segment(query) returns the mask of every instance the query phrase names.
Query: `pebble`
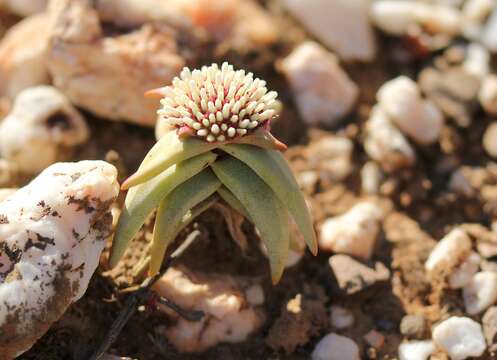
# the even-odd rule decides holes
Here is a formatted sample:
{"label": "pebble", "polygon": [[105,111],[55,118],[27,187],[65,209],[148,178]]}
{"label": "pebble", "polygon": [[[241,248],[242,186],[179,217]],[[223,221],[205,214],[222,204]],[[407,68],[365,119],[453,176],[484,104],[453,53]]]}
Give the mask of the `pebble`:
{"label": "pebble", "polygon": [[449,355],[451,360],[463,360],[472,357],[476,357],[480,356],[485,352],[486,346],[485,340],[483,334],[481,325],[475,321],[467,317],[459,317],[453,316],[437,325],[434,329],[432,334],[435,344],[442,349]]}
{"label": "pebble", "polygon": [[382,108],[377,105],[372,109],[369,119],[366,124],[366,131],[364,143],[365,150],[369,157],[379,163],[385,172],[392,172],[402,168],[407,167],[415,163],[416,159],[415,152],[400,130],[394,126],[388,116]]}
{"label": "pebble", "polygon": [[16,188],[0,188],[0,202],[4,201],[6,198],[15,193],[18,189]]}
{"label": "pebble", "polygon": [[50,17],[46,14],[37,14],[22,20],[18,23],[9,29],[0,42],[0,94],[8,97],[13,98],[21,91],[31,86],[49,83],[49,76],[46,63],[50,30]]}
{"label": "pebble", "polygon": [[340,66],[337,57],[315,42],[307,41],[300,45],[281,61],[279,68],[286,78],[294,95],[297,106],[304,122],[309,126],[318,125],[334,126],[352,109],[358,97],[359,90],[356,84],[352,82],[346,73]]}
{"label": "pebble", "polygon": [[[251,305],[247,299],[260,303],[260,294],[253,294],[254,289],[243,289],[241,281],[231,276],[224,275],[197,273],[181,267],[171,267],[166,272],[153,286],[154,291],[172,301],[185,310],[199,310],[204,312],[204,317],[198,322],[188,321],[169,309],[163,306],[159,308],[175,320],[174,325],[166,327],[164,334],[167,338],[180,352],[199,352],[204,351],[222,342],[231,343],[237,343],[245,341],[249,335],[261,327],[264,321],[264,316],[257,306]],[[248,290],[249,299],[245,298]]]}
{"label": "pebble", "polygon": [[338,54],[340,58],[346,61],[353,60],[366,61],[370,61],[374,59],[376,51],[376,46],[371,25],[369,20],[370,0],[284,0],[283,4],[288,11],[303,24],[306,29],[328,47]]}
{"label": "pebble", "polygon": [[407,315],[402,318],[400,325],[400,330],[401,334],[409,338],[414,339],[421,339],[425,336],[427,326],[426,321],[423,315],[419,314],[410,314],[412,315]]}
{"label": "pebble", "polygon": [[485,313],[482,318],[482,323],[484,335],[489,346],[489,351],[497,351],[497,306],[491,306]]}
{"label": "pebble", "polygon": [[472,243],[466,232],[458,228],[455,228],[441,239],[434,247],[425,263],[425,268],[428,272],[432,272],[436,270],[444,269],[450,266],[457,266],[462,261],[466,260],[471,252]]}
{"label": "pebble", "polygon": [[360,360],[359,348],[353,340],[347,337],[339,335],[335,333],[330,333],[324,337],[318,342],[313,351],[311,357],[312,360]]}
{"label": "pebble", "polygon": [[384,217],[383,210],[377,205],[371,202],[360,202],[354,206],[342,215],[325,220],[321,227],[320,235],[318,239],[318,244],[321,250],[351,255],[364,259],[369,259],[373,252],[380,229],[380,223]]}
{"label": "pebble", "polygon": [[0,8],[7,11],[22,17],[28,16],[43,12],[47,6],[48,0],[0,0]]}
{"label": "pebble", "polygon": [[305,150],[307,157],[308,164],[307,166],[318,171],[322,180],[325,176],[326,177],[334,181],[343,181],[353,170],[353,162],[352,157],[354,148],[354,144],[349,138],[342,136],[328,135],[310,144]]}
{"label": "pebble", "polygon": [[377,98],[380,106],[391,119],[394,124],[405,134],[420,144],[429,144],[437,141],[444,123],[444,119],[441,112],[431,101],[422,99],[420,90],[414,81],[405,76],[400,76],[383,84],[378,91]]}
{"label": "pebble", "polygon": [[478,94],[478,99],[481,105],[486,112],[492,115],[497,115],[497,74],[492,74],[484,77]]}
{"label": "pebble", "polygon": [[75,163],[58,163],[49,167],[30,183],[0,203],[0,262],[3,266],[0,275],[0,341],[3,358],[10,359],[18,356],[32,346],[48,329],[52,323],[60,318],[70,304],[81,298],[87,289],[88,283],[99,262],[100,255],[111,232],[112,218],[110,206],[119,193],[119,186],[116,179],[118,171],[111,165],[102,161],[83,161]]}
{"label": "pebble", "polygon": [[373,267],[361,263],[346,255],[334,255],[329,258],[329,263],[340,289],[348,295],[356,293],[373,285],[379,282],[387,281],[390,277],[390,271],[382,262],[376,262]]}
{"label": "pebble", "polygon": [[455,289],[461,288],[465,286],[470,283],[474,275],[479,269],[481,258],[479,254],[475,252],[471,252],[471,254],[456,268],[452,272],[449,277],[449,284],[450,288]]}
{"label": "pebble", "polygon": [[425,29],[429,29],[430,33],[441,33],[449,35],[458,35],[461,25],[461,13],[454,7],[448,6],[435,3],[431,4],[422,2],[401,0],[378,0],[372,3],[371,13],[371,17],[374,24],[386,33],[399,36],[407,34],[408,30],[418,25]]}
{"label": "pebble", "polygon": [[476,76],[481,79],[485,78],[489,74],[490,70],[490,54],[487,49],[478,43],[470,43],[466,49],[466,56],[462,65],[465,71]]}
{"label": "pebble", "polygon": [[3,158],[10,162],[15,163],[19,171],[28,174],[35,174],[57,161],[67,159],[72,148],[85,142],[89,137],[89,129],[83,117],[71,104],[66,97],[55,88],[50,86],[42,85],[23,90],[17,97],[11,111],[0,125],[0,152]]}
{"label": "pebble", "polygon": [[475,315],[481,313],[497,301],[497,272],[484,271],[476,273],[468,284],[463,289],[463,296],[466,312],[470,315]]}
{"label": "pebble", "polygon": [[352,312],[348,309],[341,306],[336,305],[332,305],[330,309],[330,316],[331,324],[335,329],[342,330],[351,327],[354,323],[354,316]]}
{"label": "pebble", "polygon": [[436,348],[434,343],[430,340],[425,340],[421,341],[415,341],[405,342],[401,343],[398,349],[399,360],[428,360],[431,354],[435,352]]}
{"label": "pebble", "polygon": [[484,26],[487,19],[495,5],[494,0],[466,0],[463,5],[462,10],[462,17],[463,21],[462,26],[462,31],[465,37],[474,40],[479,40],[483,31]]}
{"label": "pebble", "polygon": [[171,82],[180,72],[185,65],[185,60],[178,52],[176,35],[169,26],[157,26],[150,23],[140,26],[126,27],[127,31],[123,34],[109,34],[106,30],[105,22],[90,1],[57,1],[51,14],[54,24],[50,34],[50,45],[48,51],[48,67],[54,85],[62,91],[74,105],[81,107],[102,118],[118,121],[128,121],[139,125],[152,127],[156,124],[159,100],[146,98],[142,95],[147,91]]}
{"label": "pebble", "polygon": [[497,53],[497,6],[494,5],[493,11],[486,22],[481,35],[481,41],[484,46],[493,53]]}
{"label": "pebble", "polygon": [[383,178],[383,174],[381,169],[377,163],[373,161],[367,161],[363,166],[361,170],[361,189],[363,193],[368,194],[379,194],[381,182]]}

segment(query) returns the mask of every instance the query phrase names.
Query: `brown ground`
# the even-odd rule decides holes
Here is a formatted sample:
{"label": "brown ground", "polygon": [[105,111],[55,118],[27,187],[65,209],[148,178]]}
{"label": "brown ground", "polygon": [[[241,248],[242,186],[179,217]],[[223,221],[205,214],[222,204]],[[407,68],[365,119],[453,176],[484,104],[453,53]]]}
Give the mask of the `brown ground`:
{"label": "brown ground", "polygon": [[[239,345],[220,345],[200,355],[178,354],[155,329],[167,320],[159,313],[146,309],[133,316],[111,349],[112,353],[145,360],[159,359],[248,360],[275,359],[290,360],[307,359],[318,339],[331,330],[326,312],[330,304],[344,304],[354,312],[357,323],[342,334],[352,338],[360,345],[364,359],[395,359],[398,345],[402,338],[399,329],[400,321],[405,314],[423,314],[430,324],[450,314],[464,313],[460,295],[446,288],[443,279],[425,279],[423,264],[435,242],[456,224],[475,222],[488,226],[495,210],[491,196],[466,199],[448,191],[447,183],[454,166],[443,168],[441,162],[485,166],[489,160],[481,147],[481,135],[489,121],[482,112],[476,112],[470,130],[462,130],[449,122],[444,131],[442,146],[436,145],[416,149],[419,159],[415,167],[390,176],[382,187],[380,200],[393,209],[384,222],[383,229],[373,260],[384,262],[392,272],[391,280],[353,295],[344,295],[337,286],[328,263],[329,254],[321,253],[315,258],[308,253],[298,266],[286,271],[282,280],[275,288],[270,285],[267,261],[254,244],[256,236],[248,224],[243,227],[252,245],[244,255],[231,239],[226,226],[214,209],[208,211],[179,236],[182,240],[196,226],[201,232],[201,236],[180,260],[194,270],[263,277],[266,296],[265,308],[267,319],[265,326],[247,342]],[[430,64],[430,59],[399,60],[393,55],[402,51],[399,40],[380,38],[379,58],[372,64],[347,66],[347,71],[361,89],[361,98],[355,111],[338,128],[321,131],[308,131],[299,118],[292,103],[292,98],[282,78],[275,72],[272,64],[276,56],[286,53],[291,44],[301,39],[304,33],[291,27],[279,48],[244,54],[228,54],[229,59],[236,65],[252,70],[268,81],[269,87],[278,91],[286,109],[274,127],[275,135],[293,147],[287,152],[294,166],[301,172],[309,162],[303,157],[303,150],[317,138],[333,133],[345,135],[354,141],[354,171],[344,182],[320,181],[311,189],[306,189],[311,199],[316,222],[344,211],[361,198],[359,172],[367,158],[362,147],[363,127],[370,108],[374,104],[376,90],[385,80],[401,74],[415,77],[423,65]],[[28,352],[19,359],[84,359],[95,345],[100,342],[122,307],[125,297],[117,294],[117,287],[125,288],[132,280],[127,272],[114,271],[113,277],[104,276],[101,269],[94,277],[84,298],[72,306],[63,318]],[[78,150],[77,159],[105,159],[117,164],[122,179],[135,169],[154,141],[153,130],[96,119],[89,115],[93,135],[91,141]],[[386,337],[385,345],[378,350],[368,347],[362,336],[373,328]],[[294,317],[283,310],[290,299],[294,298],[301,293],[303,314]],[[135,250],[140,250],[151,234],[149,225],[136,238]],[[128,267],[137,261],[137,254],[127,258]],[[479,359],[494,359],[493,355],[487,354]]]}

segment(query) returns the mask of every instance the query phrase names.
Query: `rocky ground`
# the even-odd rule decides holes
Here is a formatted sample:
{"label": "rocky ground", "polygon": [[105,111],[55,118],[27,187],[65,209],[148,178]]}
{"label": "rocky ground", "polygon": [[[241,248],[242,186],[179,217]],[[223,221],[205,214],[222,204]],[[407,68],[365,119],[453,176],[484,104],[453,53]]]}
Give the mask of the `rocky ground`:
{"label": "rocky ground", "polygon": [[[192,8],[177,0],[171,12],[154,1],[126,1],[122,9],[135,2],[135,9],[124,15],[113,1],[53,1],[50,11],[39,15],[34,1],[19,10],[8,1],[2,2],[0,57],[1,114],[6,115],[0,125],[0,180],[3,188],[21,187],[54,161],[100,159],[115,165],[120,182],[134,171],[154,142],[155,103],[145,103],[140,94],[169,80],[185,65],[193,67],[225,60],[266,80],[269,88],[278,91],[283,110],[272,126],[274,135],[289,145],[286,156],[309,203],[318,235],[320,253],[314,258],[297,240],[281,283],[271,286],[268,263],[253,227],[222,206],[210,208],[180,234],[177,242],[194,239],[154,289],[189,310],[203,310],[207,317],[196,325],[150,303],[140,304],[108,353],[135,359],[289,359],[337,360],[378,359],[422,360],[497,359],[497,163],[497,61],[497,5],[491,1],[363,1],[313,0],[308,7],[296,0],[227,1],[209,6],[198,0]],[[143,280],[136,268],[151,236],[153,217],[140,232],[118,268],[107,269],[109,238],[87,291],[21,359],[87,359],[125,305],[127,289]],[[31,37],[11,33],[19,20],[43,23],[49,41],[39,40],[40,53],[26,55],[20,44]],[[55,101],[51,95],[30,96],[30,87],[53,84],[64,97]],[[185,31],[184,16],[196,25]],[[121,194],[114,209],[117,213],[125,197]]]}

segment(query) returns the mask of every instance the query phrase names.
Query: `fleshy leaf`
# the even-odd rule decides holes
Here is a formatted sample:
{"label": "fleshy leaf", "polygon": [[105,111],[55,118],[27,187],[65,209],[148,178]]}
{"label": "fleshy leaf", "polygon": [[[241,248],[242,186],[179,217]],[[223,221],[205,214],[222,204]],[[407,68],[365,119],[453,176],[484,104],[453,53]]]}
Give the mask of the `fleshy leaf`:
{"label": "fleshy leaf", "polygon": [[183,183],[167,195],[161,202],[157,212],[152,244],[150,252],[151,258],[149,272],[149,276],[153,276],[159,272],[163,259],[165,253],[169,244],[175,239],[176,232],[185,214],[190,210],[216,192],[221,185],[219,180],[210,169],[206,169]]}
{"label": "fleshy leaf", "polygon": [[134,236],[139,230],[149,215],[159,204],[162,199],[170,192],[179,185],[201,171],[215,161],[216,155],[210,152],[189,159],[179,164],[172,166],[158,176],[147,182],[134,187],[128,191],[123,209],[119,219],[111,251],[109,263],[110,267],[114,267],[122,256]]}
{"label": "fleshy leaf", "polygon": [[151,179],[159,174],[173,165],[181,162],[190,158],[212,150],[217,146],[215,143],[208,143],[193,137],[181,139],[175,131],[169,131],[156,143],[148,153],[137,172],[131,176],[122,184],[121,188],[125,190]]}
{"label": "fleshy leaf", "polygon": [[243,162],[247,165],[268,184],[280,200],[288,209],[293,218],[297,224],[311,252],[315,255],[318,251],[316,236],[313,226],[312,220],[305,200],[295,179],[292,172],[283,156],[278,151],[263,149],[248,145],[240,144],[229,144],[220,146],[222,150]]}
{"label": "fleshy leaf", "polygon": [[249,220],[251,220],[247,212],[247,211],[238,199],[230,192],[225,186],[221,186],[218,190],[218,193],[225,202],[231,207],[239,213]]}
{"label": "fleshy leaf", "polygon": [[282,151],[286,150],[287,146],[283,143],[274,137],[266,128],[260,127],[250,134],[238,137],[226,143],[237,144],[247,144],[255,146],[266,149],[272,149]]}
{"label": "fleshy leaf", "polygon": [[247,165],[236,159],[230,157],[216,162],[210,165],[214,172],[225,186],[232,192],[246,210],[252,220],[259,231],[268,251],[271,268],[272,278],[273,283],[277,283],[282,275],[287,257],[289,248],[289,220],[288,211],[269,186],[254,172]]}

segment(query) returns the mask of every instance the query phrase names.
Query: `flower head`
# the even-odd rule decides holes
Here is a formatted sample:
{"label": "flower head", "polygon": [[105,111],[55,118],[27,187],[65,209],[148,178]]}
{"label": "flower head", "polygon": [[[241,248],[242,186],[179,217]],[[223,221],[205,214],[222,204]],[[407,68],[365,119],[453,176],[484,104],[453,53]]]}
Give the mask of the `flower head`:
{"label": "flower head", "polygon": [[254,78],[251,72],[247,73],[243,70],[234,70],[233,66],[225,62],[220,69],[217,64],[191,71],[185,67],[179,76],[173,79],[172,85],[163,89],[164,97],[161,101],[162,106],[158,111],[160,118],[183,133],[202,138],[209,142],[223,142],[246,134],[273,119],[277,114],[276,91],[268,92],[265,81],[258,78]]}

